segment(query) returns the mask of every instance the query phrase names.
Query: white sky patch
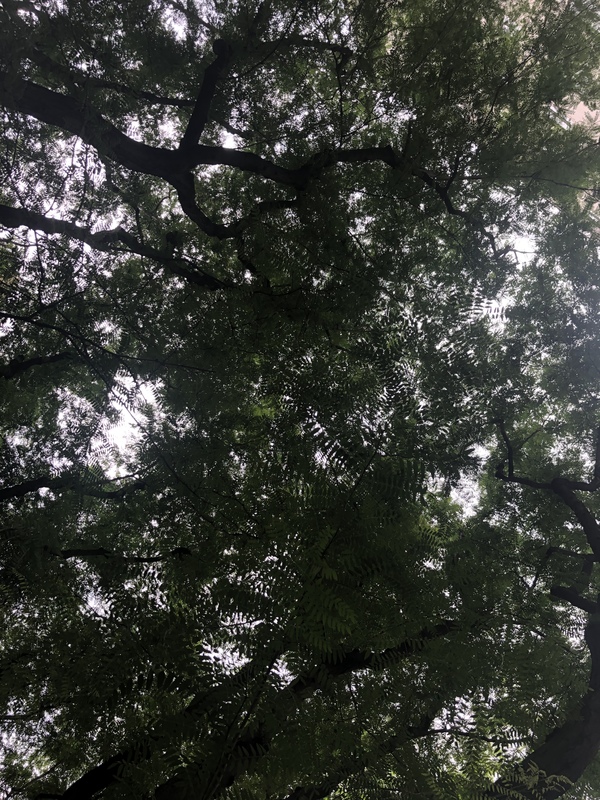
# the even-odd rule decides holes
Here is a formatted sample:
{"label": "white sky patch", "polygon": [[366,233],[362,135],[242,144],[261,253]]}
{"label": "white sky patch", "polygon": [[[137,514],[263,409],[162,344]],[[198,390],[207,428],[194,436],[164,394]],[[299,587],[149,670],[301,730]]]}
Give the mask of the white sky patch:
{"label": "white sky patch", "polygon": [[[450,498],[460,506],[462,518],[467,519],[473,516],[477,511],[481,497],[481,489],[478,480],[471,477],[463,475],[456,486],[451,489]],[[489,451],[482,447],[477,446],[476,451],[478,456],[486,454],[489,458]]]}
{"label": "white sky patch", "polygon": [[522,236],[518,236],[513,239],[512,247],[518,262],[520,265],[528,263],[532,260],[536,252],[535,243],[530,237]]}
{"label": "white sky patch", "polygon": [[147,405],[157,410],[157,405],[155,388],[151,383],[147,382],[136,384],[132,377],[126,376],[120,376],[119,383],[113,387],[111,406],[119,412],[119,421],[104,431],[91,445],[100,447],[103,441],[108,439],[112,447],[116,449],[118,457],[116,461],[112,458],[110,463],[103,465],[107,476],[111,479],[121,477],[126,473],[126,469],[122,464],[130,451],[142,438],[146,419],[142,409],[142,405]]}

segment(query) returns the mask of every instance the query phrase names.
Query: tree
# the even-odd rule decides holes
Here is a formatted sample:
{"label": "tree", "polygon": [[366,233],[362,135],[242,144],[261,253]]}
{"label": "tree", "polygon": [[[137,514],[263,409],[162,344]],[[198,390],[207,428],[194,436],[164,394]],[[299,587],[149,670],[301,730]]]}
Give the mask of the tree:
{"label": "tree", "polygon": [[[592,122],[569,124],[569,107],[598,99],[599,5],[591,0],[517,2],[422,0],[127,0],[1,0],[0,94],[3,112],[0,214],[2,505],[0,687],[5,796],[78,800],[125,797],[307,800],[378,797],[462,798],[593,796],[600,732],[599,500],[599,233],[595,215],[599,132]],[[123,416],[130,431],[125,445],[115,433]],[[535,251],[529,259],[518,251],[523,240]]]}

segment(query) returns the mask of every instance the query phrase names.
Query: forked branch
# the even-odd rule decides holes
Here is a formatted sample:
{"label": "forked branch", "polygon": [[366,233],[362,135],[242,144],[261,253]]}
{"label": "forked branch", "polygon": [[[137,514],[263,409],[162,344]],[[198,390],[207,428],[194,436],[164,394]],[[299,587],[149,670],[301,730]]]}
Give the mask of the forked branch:
{"label": "forked branch", "polygon": [[[550,591],[552,596],[564,600],[590,615],[585,631],[585,640],[591,656],[591,671],[587,690],[582,699],[578,714],[550,733],[541,745],[525,758],[510,780],[498,780],[487,793],[492,798],[516,792],[521,796],[532,800],[542,797],[546,800],[554,800],[564,794],[581,776],[600,749],[600,606],[598,602],[582,596],[578,587],[553,586]],[[507,451],[507,458],[497,468],[496,475],[499,479],[550,492],[559,498],[572,510],[581,526],[593,555],[564,551],[568,555],[583,557],[582,573],[589,584],[594,563],[600,560],[600,527],[593,513],[574,493],[579,490],[594,491],[600,487],[600,440],[596,441],[593,479],[588,482],[573,481],[559,476],[547,484],[514,475],[514,450],[502,420],[496,420]],[[531,775],[539,777],[537,785],[532,784]],[[549,553],[559,552],[561,548],[550,548]],[[504,470],[508,460],[508,475]]]}

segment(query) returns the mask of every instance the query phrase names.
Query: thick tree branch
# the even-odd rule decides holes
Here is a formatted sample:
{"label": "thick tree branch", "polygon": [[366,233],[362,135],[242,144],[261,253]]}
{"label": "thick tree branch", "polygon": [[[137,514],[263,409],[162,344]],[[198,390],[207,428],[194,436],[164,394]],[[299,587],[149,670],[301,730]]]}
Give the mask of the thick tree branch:
{"label": "thick tree branch", "polygon": [[[438,193],[446,190],[424,170],[413,166],[389,146],[331,151],[324,150],[296,169],[283,168],[253,153],[208,145],[195,145],[180,151],[149,146],[128,137],[95,111],[74,98],[45,88],[22,78],[0,72],[0,98],[6,106],[76,135],[97,149],[100,154],[132,170],[163,178],[180,190],[185,177],[193,167],[203,165],[223,165],[260,175],[272,181],[302,190],[311,178],[318,177],[326,168],[338,163],[359,163],[382,162],[393,168],[408,169],[409,173],[423,181]],[[473,218],[464,211],[460,215],[473,222]],[[452,207],[452,213],[460,213]],[[443,200],[448,207],[447,197]]]}
{"label": "thick tree branch", "polygon": [[0,500],[11,500],[20,498],[41,488],[47,488],[53,490],[59,490],[65,488],[70,488],[69,482],[65,479],[60,477],[54,478],[47,476],[28,480],[16,485],[0,488]]}
{"label": "thick tree branch", "polygon": [[495,473],[495,477],[506,482],[514,483],[536,489],[541,489],[550,490],[550,484],[539,482],[525,477],[514,475],[510,477],[503,472],[503,464],[499,464]]}
{"label": "thick tree branch", "polygon": [[19,357],[11,359],[9,363],[4,365],[0,364],[0,375],[5,379],[11,379],[25,372],[33,367],[68,360],[75,360],[79,357],[75,353],[68,351],[63,351],[55,354],[43,356],[34,356],[29,358]]}
{"label": "thick tree branch", "polygon": [[[378,653],[367,653],[357,650],[350,651],[336,663],[323,662],[292,681],[278,693],[272,704],[268,719],[260,720],[239,737],[230,750],[231,757],[225,765],[219,779],[214,781],[214,796],[219,795],[226,789],[258,759],[264,757],[269,751],[273,740],[291,713],[296,709],[298,702],[304,701],[319,689],[325,689],[334,679],[366,669],[382,672],[402,660],[421,651],[429,641],[444,637],[450,633],[459,629],[458,623],[449,620],[423,630],[416,636]],[[180,772],[156,790],[156,800],[183,800],[177,792],[177,787],[185,783],[185,776]],[[237,755],[255,753],[254,758],[246,758],[242,761]],[[422,726],[417,726],[414,731],[421,731]],[[190,771],[196,770],[196,765],[192,765]]]}
{"label": "thick tree branch", "polygon": [[366,752],[361,751],[353,753],[345,759],[345,763],[339,765],[336,769],[331,771],[321,783],[309,786],[298,786],[289,794],[278,800],[322,800],[332,793],[343,782],[355,775],[363,773],[383,756],[392,753],[405,743],[429,735],[432,719],[425,718],[418,725],[409,727],[397,734],[382,741],[377,741],[376,747]]}
{"label": "thick tree branch", "polygon": [[[48,234],[62,234],[86,244],[92,248],[102,252],[115,253],[134,253],[162,264],[171,272],[198,286],[212,290],[229,287],[230,283],[220,280],[211,274],[197,268],[195,264],[187,259],[174,257],[166,252],[142,243],[134,236],[119,226],[113,229],[93,233],[87,228],[63,220],[47,217],[39,213],[0,204],[0,225],[9,228],[27,227],[33,230],[40,230]],[[294,207],[297,203],[297,199],[279,199],[259,202],[251,214],[230,225],[224,225],[211,221],[196,204],[193,178],[191,173],[181,180],[178,195],[183,212],[197,224],[199,228],[209,235],[224,240],[238,237],[255,218],[273,211]]]}
{"label": "thick tree branch", "polygon": [[306,165],[293,169],[281,167],[269,160],[250,152],[211,145],[203,145],[199,144],[187,151],[186,155],[191,162],[190,167],[205,165],[217,165],[228,166],[258,175],[276,183],[300,189],[304,189],[308,180],[311,176],[310,171]]}
{"label": "thick tree branch", "polygon": [[217,39],[213,44],[213,48],[216,58],[205,70],[201,87],[195,103],[193,111],[179,146],[180,150],[188,150],[198,143],[209,117],[210,106],[214,96],[218,82],[230,62],[233,51],[229,43],[222,39]]}
{"label": "thick tree branch", "polygon": [[[214,790],[215,796],[219,795],[250,767],[250,762],[267,754],[273,737],[300,702],[306,699],[330,680],[363,669],[384,670],[406,657],[421,651],[428,641],[445,636],[459,627],[454,621],[445,621],[423,631],[417,636],[376,654],[352,650],[337,663],[323,663],[292,681],[277,693],[268,714],[268,722],[264,719],[257,720],[230,745],[228,755]],[[139,742],[85,773],[64,792],[62,800],[88,800],[118,780],[124,763],[140,763],[148,759],[156,749],[161,734],[156,728]],[[198,765],[194,764],[179,771],[155,790],[156,800],[183,800],[186,772],[196,773]],[[181,714],[183,718],[201,718],[209,706],[219,700],[219,690],[201,694],[191,700]],[[251,661],[240,670],[240,675],[230,677],[233,684],[241,681],[247,687],[258,669]],[[241,760],[235,756],[248,752],[255,753],[254,759]],[[258,667],[265,666],[262,660]]]}
{"label": "thick tree branch", "polygon": [[589,554],[581,553],[577,551],[557,546],[550,546],[547,551],[547,556],[555,554],[560,554],[583,560],[586,562],[590,562],[589,566],[584,569],[590,569],[591,573],[591,565],[596,561],[595,557]]}
{"label": "thick tree branch", "polygon": [[426,646],[427,642],[441,638],[459,629],[459,625],[455,621],[447,620],[432,627],[424,629],[415,637],[377,653],[366,653],[357,649],[350,651],[334,663],[322,663],[290,683],[286,690],[302,698],[306,697],[325,684],[331,679],[363,670],[381,671],[390,667],[407,657],[419,652]]}
{"label": "thick tree branch", "polygon": [[329,52],[341,54],[343,58],[344,64],[352,55],[352,50],[347,46],[315,39],[310,39],[297,35],[291,34],[275,40],[267,41],[261,41],[255,45],[254,49],[259,56],[263,51],[269,54],[281,49],[298,48],[313,49],[319,52]]}
{"label": "thick tree branch", "polygon": [[[525,758],[514,774],[514,780],[500,780],[487,793],[491,797],[504,796],[509,792],[517,792],[527,800],[537,800],[541,795],[546,800],[553,800],[563,795],[581,776],[600,748],[600,604],[581,596],[577,586],[552,586],[551,594],[570,603],[591,615],[585,631],[585,638],[591,657],[591,671],[587,693],[583,698],[577,715],[552,732],[540,746]],[[509,467],[509,475],[505,475],[503,465],[499,466],[496,474],[500,479],[550,491],[559,497],[573,512],[582,528],[593,556],[580,554],[573,551],[565,551],[567,555],[583,557],[582,571],[588,583],[594,563],[600,560],[600,525],[594,515],[576,495],[575,490],[593,491],[598,488],[600,442],[596,441],[594,475],[592,481],[585,483],[557,477],[547,485],[511,474],[512,463]],[[541,782],[535,786],[519,776],[538,774]],[[504,430],[503,437],[508,450],[510,443]],[[549,553],[562,551],[558,548],[550,548]]]}
{"label": "thick tree branch", "polygon": [[[554,800],[567,792],[573,783],[577,781],[597,754],[600,747],[600,616],[595,612],[588,623],[585,633],[585,639],[591,655],[591,671],[588,690],[581,702],[578,713],[569,719],[560,727],[551,732],[544,742],[524,759],[520,765],[525,774],[539,773],[540,783],[534,786],[519,779],[519,770],[515,770],[516,780],[502,780],[497,782],[487,794],[491,797],[505,796],[512,792],[517,792],[526,800]],[[558,780],[545,780],[556,776]]]}
{"label": "thick tree branch", "polygon": [[[185,259],[175,258],[158,249],[143,244],[120,226],[114,229],[93,233],[87,228],[62,220],[52,218],[21,208],[15,208],[0,204],[0,225],[9,228],[26,227],[33,230],[39,230],[50,235],[61,234],[82,242],[99,251],[111,253],[133,253],[150,259],[163,265],[173,273],[196,285],[213,290],[223,288],[226,284],[210,274],[198,269],[193,263]],[[120,249],[119,244],[125,246]]]}
{"label": "thick tree branch", "polygon": [[146,488],[146,481],[139,480],[118,489],[110,490],[102,490],[82,481],[77,477],[67,473],[58,477],[43,476],[14,485],[0,488],[0,500],[15,500],[43,488],[49,489],[53,491],[72,490],[84,495],[104,499],[120,499],[134,491]]}
{"label": "thick tree branch", "polygon": [[178,199],[182,209],[186,216],[190,219],[204,232],[208,235],[222,240],[235,237],[235,230],[229,226],[214,222],[201,210],[196,201],[196,195],[193,175],[190,173],[182,179],[181,184],[177,189]]}
{"label": "thick tree branch", "polygon": [[506,447],[508,464],[508,478],[511,479],[514,477],[514,455],[513,448],[507,433],[504,422],[503,420],[496,420],[496,424],[497,424]]}
{"label": "thick tree branch", "polygon": [[[62,796],[63,800],[83,800],[93,797],[116,782],[123,769],[123,764],[130,760],[127,752],[121,752],[88,771],[66,789]],[[151,756],[152,750],[148,741],[143,740],[137,743],[135,752],[137,762],[143,762]]]}
{"label": "thick tree branch", "polygon": [[196,145],[183,151],[150,146],[132,139],[123,133],[89,106],[70,96],[50,90],[37,84],[0,70],[0,101],[8,108],[59,128],[78,137],[96,149],[99,154],[133,171],[162,178],[179,190],[193,167],[204,165],[218,165],[229,166],[260,175],[275,182],[300,188],[305,185],[305,173],[301,170],[291,170],[277,166],[273,163],[252,153],[214,146]]}
{"label": "thick tree branch", "polygon": [[0,100],[6,108],[31,116],[40,121],[58,127],[90,144],[102,155],[131,170],[163,178],[168,181],[176,179],[179,174],[190,167],[189,161],[175,151],[147,145],[129,138],[88,105],[71,96],[56,92],[13,74],[0,70]]}
{"label": "thick tree branch", "polygon": [[[371,148],[324,150],[316,154],[306,163],[294,169],[281,167],[253,153],[210,145],[193,144],[191,129],[185,148],[174,150],[150,146],[129,138],[89,106],[70,96],[53,91],[5,71],[0,71],[0,100],[6,107],[62,129],[78,137],[95,148],[99,154],[120,164],[125,168],[164,179],[178,191],[184,210],[206,233],[225,239],[225,227],[212,222],[197,207],[190,190],[191,170],[200,165],[217,165],[228,166],[261,176],[268,180],[300,190],[334,164],[382,162],[394,169],[400,169],[423,182],[437,193],[450,214],[459,216],[483,233],[490,241],[495,254],[499,256],[492,235],[486,231],[480,219],[467,212],[455,208],[450,200],[447,187],[439,183],[425,170],[400,155],[389,145]],[[194,133],[202,128],[202,116],[199,111],[193,127]]]}
{"label": "thick tree branch", "polygon": [[128,556],[117,554],[112,551],[102,547],[97,548],[74,548],[48,551],[53,555],[59,556],[64,559],[77,558],[102,557],[107,559],[116,558],[122,561],[132,563],[156,563],[161,562],[173,557],[181,559],[186,555],[192,555],[192,553],[188,548],[182,547],[178,547],[166,554],[155,556],[146,557],[136,556]]}
{"label": "thick tree branch", "polygon": [[[131,87],[126,84],[95,77],[69,66],[60,63],[41,50],[38,46],[34,46],[29,53],[32,60],[46,71],[54,76],[60,76],[66,85],[79,84],[87,89],[108,89],[140,99],[146,100],[153,104],[184,108],[191,107],[197,112],[193,125],[199,127],[199,134],[194,138],[190,130],[191,143],[197,143],[207,120],[210,106],[218,82],[231,60],[236,42],[231,44],[217,38],[213,44],[213,50],[217,57],[206,69],[200,91],[196,100],[170,97]],[[351,57],[352,51],[347,46],[294,35],[290,35],[276,40],[253,42],[253,53],[260,58],[282,49],[299,48],[312,49],[318,52],[332,52],[341,54],[343,65]],[[187,129],[193,128],[191,118]],[[29,11],[30,4],[23,4]],[[213,36],[216,31],[212,28]],[[13,3],[18,6],[22,4]]]}
{"label": "thick tree branch", "polygon": [[[495,477],[504,481],[526,486],[537,489],[551,490],[551,484],[539,482],[522,476],[518,476],[514,474],[514,449],[506,430],[503,420],[498,419],[493,421],[498,426],[501,435],[506,447],[507,455],[506,459],[496,466]],[[508,474],[505,473],[504,466],[506,461],[508,461]]]}
{"label": "thick tree branch", "polygon": [[574,606],[588,613],[597,613],[600,609],[597,603],[581,596],[576,587],[566,587],[558,585],[551,587],[550,592],[552,596],[565,600]]}
{"label": "thick tree branch", "polygon": [[[593,491],[600,487],[600,480],[596,481],[596,476],[590,482],[580,482],[561,477],[554,478],[550,483],[543,483],[527,478],[514,475],[513,449],[502,421],[496,421],[499,427],[506,446],[509,469],[508,476],[504,472],[504,463],[499,464],[495,474],[498,479],[538,489],[543,489],[551,492],[560,497],[563,502],[573,511],[585,534],[588,543],[596,560],[600,560],[600,525],[593,514],[581,500],[575,494],[576,490]],[[599,446],[597,441],[596,446],[596,459],[598,458]],[[595,476],[598,465],[597,460],[593,471]]]}
{"label": "thick tree branch", "polygon": [[561,498],[566,505],[573,511],[585,534],[588,543],[596,559],[600,561],[600,526],[594,515],[587,507],[575,494],[572,487],[572,482],[559,477],[554,479],[550,485],[552,491]]}
{"label": "thick tree branch", "polygon": [[[161,744],[170,740],[174,726],[200,719],[212,709],[230,701],[231,697],[242,688],[245,694],[255,680],[264,680],[264,672],[280,654],[276,652],[247,663],[235,673],[226,677],[220,686],[199,693],[190,700],[184,709],[157,723],[140,739],[105,761],[89,770],[69,786],[61,796],[65,800],[88,800],[119,781],[125,764],[139,764],[147,761]],[[173,798],[178,800],[183,785],[177,784]]]}

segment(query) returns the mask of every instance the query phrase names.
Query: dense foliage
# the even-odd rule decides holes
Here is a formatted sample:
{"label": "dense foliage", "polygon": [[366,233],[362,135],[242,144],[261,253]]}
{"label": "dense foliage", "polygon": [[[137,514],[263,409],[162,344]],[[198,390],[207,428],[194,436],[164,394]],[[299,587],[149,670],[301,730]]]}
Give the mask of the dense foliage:
{"label": "dense foliage", "polygon": [[2,782],[6,797],[302,800],[345,799],[597,796],[594,760],[600,741],[600,607],[598,600],[600,449],[600,237],[595,209],[599,131],[592,121],[568,122],[572,108],[599,98],[600,3],[590,0],[0,0],[0,99],[3,105],[0,171],[0,667]]}

